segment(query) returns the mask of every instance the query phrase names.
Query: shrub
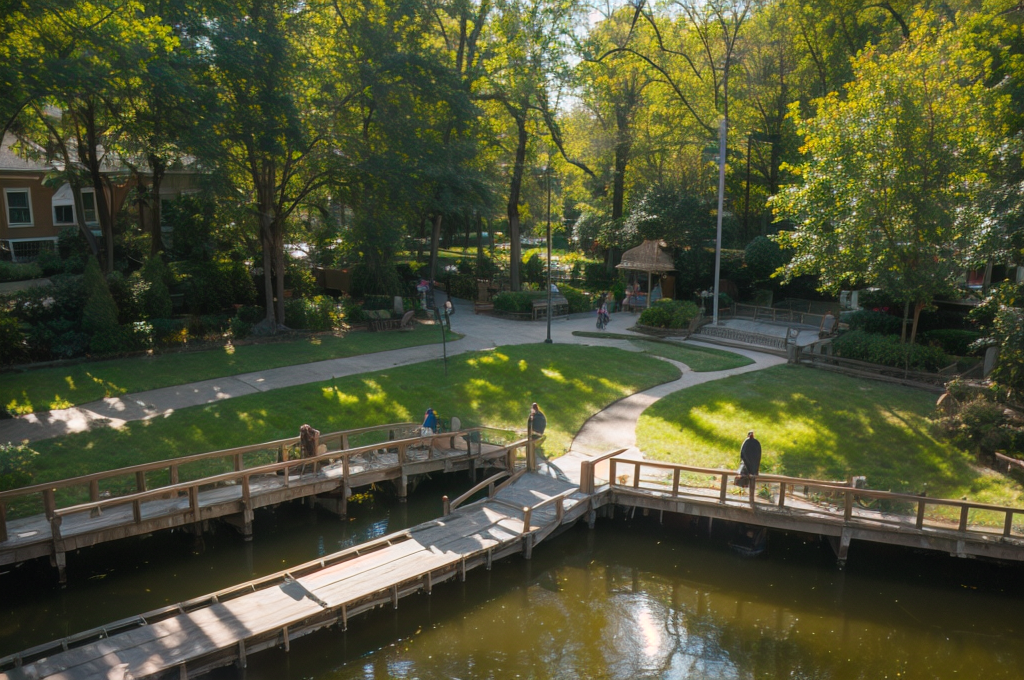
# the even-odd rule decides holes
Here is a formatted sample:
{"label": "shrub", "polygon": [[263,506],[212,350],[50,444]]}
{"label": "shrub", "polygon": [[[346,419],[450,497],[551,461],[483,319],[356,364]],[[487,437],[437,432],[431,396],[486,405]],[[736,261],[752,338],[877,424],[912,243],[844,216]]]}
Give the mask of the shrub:
{"label": "shrub", "polygon": [[234,304],[253,304],[256,300],[256,290],[249,272],[243,264],[232,262],[213,262],[203,263],[179,262],[174,264],[178,270],[181,290],[184,294],[185,307],[190,314],[199,315],[216,313]]}
{"label": "shrub", "polygon": [[158,255],[147,260],[141,271],[142,279],[148,283],[148,287],[142,294],[141,304],[146,318],[153,319],[170,317],[173,311],[168,285],[168,281],[173,278],[169,269]]}
{"label": "shrub", "polygon": [[942,419],[948,434],[958,446],[965,449],[990,453],[1011,444],[1012,434],[1009,428],[1004,406],[983,397],[978,397],[966,403],[955,417]]}
{"label": "shrub", "polygon": [[12,364],[26,354],[25,339],[20,325],[17,319],[0,310],[0,365]]}
{"label": "shrub", "polygon": [[784,264],[784,256],[778,244],[764,236],[758,236],[747,245],[744,251],[744,261],[754,281],[767,281],[774,272]]}
{"label": "shrub", "polygon": [[541,284],[545,282],[545,266],[538,254],[534,251],[529,257],[524,259],[522,263],[521,276],[522,280],[531,283]]}
{"label": "shrub", "polygon": [[847,315],[847,322],[851,330],[858,330],[870,333],[888,335],[900,335],[902,328],[902,320],[885,312],[868,310],[860,310]]}
{"label": "shrub", "polygon": [[64,264],[59,254],[56,249],[43,249],[37,258],[36,263],[41,270],[44,276],[51,276],[62,272]]}
{"label": "shrub", "polygon": [[350,324],[363,322],[367,319],[364,313],[362,304],[355,303],[351,298],[346,298],[343,304],[343,310],[344,316]]}
{"label": "shrub", "polygon": [[950,360],[941,348],[901,343],[898,336],[873,334],[860,330],[846,332],[833,341],[833,347],[837,355],[841,357],[899,368],[908,367],[916,370],[935,371],[950,364]]}
{"label": "shrub", "polygon": [[592,311],[593,306],[593,296],[582,290],[566,285],[559,285],[559,290],[568,301],[570,313],[579,313]]}
{"label": "shrub", "polygon": [[694,302],[663,299],[655,302],[641,313],[639,320],[639,324],[662,328],[680,329],[688,327],[690,321],[701,312]]}
{"label": "shrub", "polygon": [[503,291],[493,297],[494,310],[507,313],[524,313],[528,314],[532,312],[532,301],[536,296],[524,291]]}
{"label": "shrub", "polygon": [[150,285],[138,272],[126,277],[120,272],[115,271],[108,275],[107,280],[108,288],[118,310],[119,320],[122,324],[129,323],[146,318],[144,303],[144,296]]}
{"label": "shrub", "polygon": [[19,281],[39,278],[43,276],[42,270],[38,264],[33,262],[27,263],[19,263],[0,261],[0,282]]}
{"label": "shrub", "polygon": [[144,321],[139,321],[123,325],[122,327],[122,334],[123,338],[122,351],[139,351],[151,349],[153,345],[153,327],[151,323]]}
{"label": "shrub", "polygon": [[476,277],[471,274],[460,274],[449,277],[447,284],[448,286],[448,292],[450,296],[470,300],[475,300],[478,292]]}
{"label": "shrub", "polygon": [[926,331],[921,337],[929,344],[940,347],[948,354],[956,356],[964,356],[975,354],[977,350],[972,350],[971,345],[980,338],[980,333],[970,330],[948,329]]}
{"label": "shrub", "polygon": [[243,322],[253,326],[266,318],[266,312],[265,308],[258,306],[246,305],[239,308],[236,313],[236,317]]}
{"label": "shrub", "polygon": [[30,485],[33,480],[33,462],[37,452],[24,445],[6,444],[0,443],[0,492]]}
{"label": "shrub", "polygon": [[82,318],[82,328],[90,337],[90,349],[94,352],[103,354],[119,351],[122,344],[121,330],[118,324],[118,310],[108,288],[107,283],[100,271],[98,260],[89,257],[86,268],[83,282],[87,297]]}
{"label": "shrub", "polygon": [[604,262],[587,262],[584,267],[584,284],[587,289],[595,290],[608,289],[616,277],[614,273],[609,273]]}
{"label": "shrub", "polygon": [[317,296],[313,298],[294,299],[287,301],[285,305],[285,324],[291,328],[302,329],[317,332],[328,331],[340,326],[343,316],[333,299],[327,296]]}
{"label": "shrub", "polygon": [[229,319],[221,315],[208,314],[206,315],[194,315],[189,317],[187,321],[188,332],[191,337],[202,338],[221,335],[226,331],[229,325]]}
{"label": "shrub", "polygon": [[169,347],[187,343],[189,336],[187,325],[187,321],[183,319],[153,319],[151,323],[154,342],[159,345]]}
{"label": "shrub", "polygon": [[249,336],[252,332],[254,324],[246,321],[237,316],[231,319],[230,324],[230,328],[233,338],[238,339],[243,339]]}
{"label": "shrub", "polygon": [[289,258],[285,270],[284,285],[285,289],[291,289],[293,298],[310,298],[317,295],[320,291],[313,273],[304,263],[297,262]]}

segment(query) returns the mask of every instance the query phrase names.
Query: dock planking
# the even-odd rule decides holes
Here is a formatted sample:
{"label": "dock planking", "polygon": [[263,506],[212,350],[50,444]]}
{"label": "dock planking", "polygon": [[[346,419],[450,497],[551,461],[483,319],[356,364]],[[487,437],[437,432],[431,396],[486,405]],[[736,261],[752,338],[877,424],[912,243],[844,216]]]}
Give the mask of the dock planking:
{"label": "dock planking", "polygon": [[232,662],[244,666],[247,655],[268,647],[287,646],[295,638],[331,624],[347,628],[348,618],[382,604],[397,607],[400,598],[420,591],[430,592],[435,585],[454,578],[464,579],[467,571],[514,553],[529,553],[535,543],[559,527],[574,522],[590,509],[590,498],[571,483],[533,472],[520,472],[494,487],[487,498],[453,510],[446,516],[241,586],[142,615],[135,620],[137,627],[105,637],[101,629],[77,636],[81,646],[62,641],[0,660],[0,668],[10,667],[0,680],[115,678],[157,677],[176,670],[179,677],[186,678]]}

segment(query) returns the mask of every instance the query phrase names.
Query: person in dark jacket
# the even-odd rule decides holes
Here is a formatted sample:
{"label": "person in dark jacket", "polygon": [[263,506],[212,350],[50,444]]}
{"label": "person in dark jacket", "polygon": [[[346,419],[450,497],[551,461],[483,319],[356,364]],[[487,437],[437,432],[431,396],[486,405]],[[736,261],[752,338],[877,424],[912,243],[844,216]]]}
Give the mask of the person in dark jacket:
{"label": "person in dark jacket", "polygon": [[546,418],[544,414],[539,408],[538,403],[534,403],[533,402],[528,420],[528,426],[535,437],[543,435],[546,429]]}
{"label": "person in dark jacket", "polygon": [[741,447],[740,458],[741,456],[741,464],[737,474],[740,476],[737,481],[740,485],[745,486],[749,483],[749,476],[758,476],[761,457],[761,446],[758,440],[754,436],[754,431],[749,431]]}

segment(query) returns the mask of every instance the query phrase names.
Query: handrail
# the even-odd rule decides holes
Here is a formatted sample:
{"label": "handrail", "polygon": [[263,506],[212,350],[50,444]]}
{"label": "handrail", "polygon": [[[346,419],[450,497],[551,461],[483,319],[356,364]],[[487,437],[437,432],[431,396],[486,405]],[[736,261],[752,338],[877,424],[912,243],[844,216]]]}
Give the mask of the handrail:
{"label": "handrail", "polygon": [[[296,436],[283,439],[173,458],[103,471],[80,476],[36,484],[6,491],[0,492],[0,501],[50,490],[82,485],[95,481],[137,473],[164,469],[210,458],[219,458],[238,455],[260,450],[292,445],[299,443],[300,437]],[[321,440],[361,434],[378,430],[397,429],[404,427],[415,427],[415,423],[403,422],[338,431],[320,435]]]}
{"label": "handrail", "polygon": [[533,512],[550,503],[558,502],[556,521],[560,522],[564,511],[562,503],[566,497],[578,493],[578,489],[572,488],[543,500],[531,506],[523,506],[522,511],[524,512],[523,525],[523,534],[528,533],[533,531],[531,521]]}
{"label": "handrail", "polygon": [[[779,507],[784,507],[787,486],[803,486],[842,494],[845,506],[844,521],[853,520],[852,507],[854,498],[863,498],[912,503],[917,505],[915,526],[918,530],[923,527],[926,506],[930,505],[960,508],[958,532],[969,532],[968,523],[970,510],[979,510],[1006,513],[1002,535],[1006,538],[1012,534],[1012,521],[1015,514],[1024,515],[1024,508],[950,499],[930,497],[896,492],[857,488],[851,482],[833,482],[769,474],[755,476],[749,475],[748,494],[751,507],[756,505],[755,486],[760,483],[779,483]],[[623,486],[616,483],[614,471],[617,464],[634,465],[635,473],[631,487],[639,489],[640,479],[639,469],[644,466],[673,471],[673,497],[679,494],[680,480],[679,473],[683,471],[721,476],[719,503],[726,503],[728,478],[742,476],[738,472],[726,469],[716,469],[668,463],[613,457],[610,462],[611,472],[609,486]]]}
{"label": "handrail", "polygon": [[390,440],[351,449],[329,451],[311,457],[268,464],[238,471],[233,471],[189,481],[148,490],[76,505],[53,510],[54,516],[62,516],[134,502],[187,490],[192,487],[208,486],[214,484],[255,476],[268,475],[288,468],[353,457],[366,453],[391,448],[407,448],[426,442],[433,444],[434,440],[463,435],[473,430],[471,428],[451,433],[436,434],[397,440]]}
{"label": "handrail", "polygon": [[598,464],[612,457],[617,456],[628,450],[627,448],[622,448],[602,455],[592,459],[585,460],[581,462],[580,487],[580,492],[591,494],[595,492],[596,487],[596,483],[595,471]]}
{"label": "handrail", "polygon": [[476,493],[488,486],[492,487],[489,496],[493,495],[493,487],[494,483],[503,478],[511,475],[510,471],[504,470],[482,481],[455,499],[449,502],[446,495],[443,497],[444,501],[444,515],[446,516],[456,509],[466,500]]}

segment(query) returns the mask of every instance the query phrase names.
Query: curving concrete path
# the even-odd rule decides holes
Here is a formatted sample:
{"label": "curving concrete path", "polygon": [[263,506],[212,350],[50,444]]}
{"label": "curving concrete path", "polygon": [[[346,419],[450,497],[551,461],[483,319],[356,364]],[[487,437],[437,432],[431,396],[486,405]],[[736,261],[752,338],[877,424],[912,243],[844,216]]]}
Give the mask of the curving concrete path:
{"label": "curving concrete path", "polygon": [[[180,409],[271,390],[427,361],[442,359],[441,345],[428,345],[284,367],[185,384],[104,399],[70,408],[36,413],[0,421],[0,442],[36,441],[90,430],[99,427],[120,427],[129,422],[169,416]],[[474,315],[472,302],[454,299],[455,311],[451,327],[465,337],[448,345],[447,350],[450,356],[506,345],[542,342],[546,336],[546,323],[514,321],[483,315]],[[640,412],[656,399],[675,390],[732,373],[726,371],[714,373],[695,373],[678,364],[685,371],[681,379],[623,400],[591,419],[577,438],[582,446],[593,437],[595,446],[599,446],[606,430],[597,427],[607,418],[623,418],[622,427],[631,422],[630,437]],[[638,351],[629,341],[576,337],[573,331],[594,330],[594,315],[587,313],[552,321],[551,336],[554,343],[611,346]],[[646,337],[624,330],[635,322],[635,314],[615,313],[607,331]],[[783,361],[769,355],[730,349],[761,362],[735,371],[754,370]],[[438,304],[443,304],[444,295],[439,293]]]}
{"label": "curving concrete path", "polygon": [[[694,372],[686,366],[674,361],[670,361],[683,371],[680,378],[621,399],[591,417],[578,432],[566,454],[551,462],[571,480],[579,483],[581,461],[619,449],[629,449],[624,455],[630,457],[643,458],[642,452],[636,448],[636,428],[640,415],[655,402],[672,393],[707,382],[754,371],[785,363],[786,359],[773,355],[745,349],[729,348],[730,351],[752,359],[754,363],[741,367],[719,371],[703,372]],[[690,345],[712,347],[701,342],[687,341]]]}

